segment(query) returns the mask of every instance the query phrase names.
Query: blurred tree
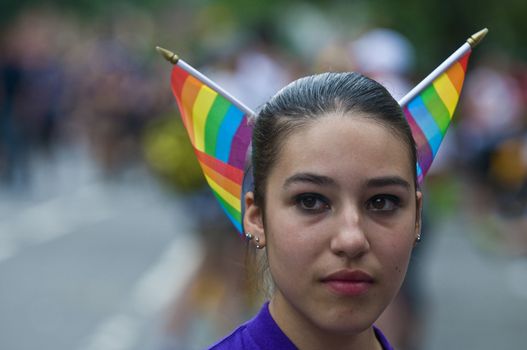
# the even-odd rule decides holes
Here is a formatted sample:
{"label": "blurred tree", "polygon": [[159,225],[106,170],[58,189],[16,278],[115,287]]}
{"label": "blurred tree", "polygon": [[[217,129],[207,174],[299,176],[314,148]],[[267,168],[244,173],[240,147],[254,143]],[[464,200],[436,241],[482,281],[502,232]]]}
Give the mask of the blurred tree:
{"label": "blurred tree", "polygon": [[[490,0],[467,0],[463,1],[447,0],[431,0],[427,1],[411,0],[390,1],[386,0],[336,0],[331,1],[313,0],[307,2],[317,7],[320,11],[329,13],[332,18],[347,18],[357,21],[356,11],[360,11],[362,15],[369,17],[370,26],[380,26],[395,29],[408,37],[418,50],[419,54],[416,70],[427,72],[453,50],[469,35],[485,27],[491,30],[482,51],[503,51],[527,60],[527,38],[523,33],[527,32],[527,23],[524,19],[524,15],[527,11],[527,1],[517,0],[494,1]],[[273,23],[274,19],[286,9],[294,8],[292,4],[301,2],[280,0],[254,1],[248,2],[241,0],[209,0],[204,2],[224,5],[243,28],[259,22]],[[287,17],[294,18],[295,13],[287,13]]]}
{"label": "blurred tree", "polygon": [[527,59],[527,39],[524,34],[527,30],[527,21],[523,18],[527,10],[527,2],[523,0],[507,0],[503,1],[483,0],[446,1],[440,0],[421,1],[417,0],[401,0],[396,2],[384,0],[371,0],[371,5],[379,15],[378,18],[379,24],[398,30],[410,39],[418,49],[419,54],[417,67],[419,71],[428,71],[431,67],[441,61],[442,57],[458,47],[460,41],[469,35],[485,27],[489,27],[490,33],[484,44],[480,49],[485,52],[500,51],[510,53],[523,59]]}
{"label": "blurred tree", "polygon": [[192,192],[203,187],[205,183],[199,164],[195,156],[185,128],[178,118],[174,118],[173,113],[168,114],[152,121],[144,131],[143,144],[143,148],[147,162],[156,175],[160,176],[168,185],[181,192]]}
{"label": "blurred tree", "polygon": [[[258,0],[254,1],[234,0],[151,0],[147,2],[140,0],[117,0],[110,2],[103,0],[3,0],[0,4],[0,27],[26,8],[37,6],[52,6],[88,19],[92,17],[119,16],[119,7],[132,6],[138,9],[165,16],[167,11],[176,12],[182,11],[195,13],[197,22],[201,20],[212,20],[211,23],[196,23],[192,36],[204,40],[200,32],[205,28],[228,25],[241,32],[262,24],[273,27],[277,24],[277,18],[295,19],[295,14],[287,11],[295,8],[294,4],[306,3],[325,13],[331,18],[337,19],[335,26],[348,19],[348,28],[364,25],[360,18],[367,18],[368,25],[385,27],[397,30],[409,38],[419,52],[416,70],[420,72],[427,72],[453,50],[468,35],[484,27],[490,28],[490,34],[481,50],[488,52],[502,52],[514,55],[523,60],[527,60],[527,22],[523,19],[527,11],[527,0],[505,0],[501,1],[485,0],[431,0],[427,1],[413,0],[392,1],[388,0],[334,0],[330,1],[318,0],[303,1],[277,0]],[[344,28],[344,35],[351,34],[348,29]]]}

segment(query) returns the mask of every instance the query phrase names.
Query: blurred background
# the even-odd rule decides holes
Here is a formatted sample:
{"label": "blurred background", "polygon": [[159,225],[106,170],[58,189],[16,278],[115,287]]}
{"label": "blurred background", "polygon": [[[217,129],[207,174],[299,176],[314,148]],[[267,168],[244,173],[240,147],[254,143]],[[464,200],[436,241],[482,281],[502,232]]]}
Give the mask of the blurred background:
{"label": "blurred background", "polygon": [[520,349],[527,342],[527,63],[527,2],[520,0],[413,1],[363,0],[352,1],[130,0],[103,1],[99,0],[3,0],[0,5],[0,349],[13,350],[39,349],[70,350],[202,349],[254,314],[260,303],[250,269],[246,268],[247,246],[226,220],[206,187],[184,131],[169,85],[170,65],[154,52],[156,44],[173,50],[254,109],[292,79],[315,72],[357,70],[383,83],[399,99],[479,29],[488,27],[491,33],[473,53],[460,102],[452,125],[424,187],[426,208],[422,243],[416,249],[404,288],[378,323],[398,349]]}

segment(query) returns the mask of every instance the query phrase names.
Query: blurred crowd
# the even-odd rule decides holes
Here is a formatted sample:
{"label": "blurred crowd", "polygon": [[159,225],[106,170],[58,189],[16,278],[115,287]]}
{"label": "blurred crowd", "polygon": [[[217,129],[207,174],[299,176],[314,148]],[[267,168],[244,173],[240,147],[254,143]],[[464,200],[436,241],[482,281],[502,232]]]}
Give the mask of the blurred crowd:
{"label": "blurred crowd", "polygon": [[[206,189],[180,121],[169,87],[170,68],[152,49],[158,44],[187,53],[185,59],[255,110],[280,88],[299,76],[327,70],[357,70],[385,84],[398,100],[421,78],[414,69],[419,54],[407,38],[393,30],[363,26],[355,29],[349,38],[330,25],[331,21],[316,12],[306,10],[298,11],[298,22],[294,29],[284,25],[282,29],[263,23],[244,31],[210,31],[211,8],[198,11],[175,8],[156,17],[128,8],[95,22],[83,20],[67,13],[47,8],[23,11],[2,28],[0,39],[0,179],[2,187],[22,192],[31,187],[32,157],[52,157],[57,149],[80,145],[88,150],[101,169],[101,176],[112,178],[131,165],[143,164],[177,193],[191,198],[189,211],[194,215],[206,249],[201,268],[181,300],[175,300],[167,325],[171,348],[189,349],[199,335],[207,341],[222,335],[258,304],[241,276],[246,273],[244,245],[228,225],[217,225],[224,218]],[[492,53],[471,62],[455,120],[425,186],[429,194],[426,216],[433,225],[435,215],[454,214],[461,208],[483,229],[477,240],[483,247],[507,253],[527,256],[527,79],[527,63],[506,55]],[[418,325],[415,304],[419,298],[409,292],[404,298],[398,313],[408,313],[408,325]],[[392,330],[401,349],[417,348],[418,339],[406,330]],[[190,16],[207,25],[189,26]],[[437,57],[437,65],[451,53],[444,51],[444,57]],[[465,38],[452,38],[461,44]],[[302,25],[314,21],[318,26]]]}
{"label": "blurred crowd", "polygon": [[46,10],[22,12],[3,32],[0,41],[2,52],[0,63],[2,82],[0,89],[1,114],[0,143],[0,174],[4,185],[23,189],[31,184],[31,158],[38,154],[46,153],[51,157],[54,147],[66,147],[71,144],[80,143],[89,147],[90,152],[104,171],[109,174],[117,171],[140,154],[139,142],[145,125],[159,113],[160,100],[160,85],[144,59],[133,52],[130,44],[120,36],[120,30],[127,31],[133,23],[114,23],[107,26],[94,23],[82,23],[56,11]]}

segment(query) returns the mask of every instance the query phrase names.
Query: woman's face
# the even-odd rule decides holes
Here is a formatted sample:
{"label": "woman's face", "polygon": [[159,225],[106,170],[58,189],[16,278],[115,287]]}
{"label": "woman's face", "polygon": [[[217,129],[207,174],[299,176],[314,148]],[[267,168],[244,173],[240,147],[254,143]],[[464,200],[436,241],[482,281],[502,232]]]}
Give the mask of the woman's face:
{"label": "woman's face", "polygon": [[269,265],[276,289],[271,302],[271,311],[277,322],[314,325],[320,329],[338,333],[365,330],[373,323],[399,290],[406,272],[411,251],[420,228],[421,192],[416,192],[412,172],[414,168],[406,145],[386,127],[359,115],[351,117],[332,114],[316,120],[290,135],[280,151],[278,159],[269,174],[265,191],[265,216],[249,197],[245,224],[247,231],[257,235],[266,246]]}

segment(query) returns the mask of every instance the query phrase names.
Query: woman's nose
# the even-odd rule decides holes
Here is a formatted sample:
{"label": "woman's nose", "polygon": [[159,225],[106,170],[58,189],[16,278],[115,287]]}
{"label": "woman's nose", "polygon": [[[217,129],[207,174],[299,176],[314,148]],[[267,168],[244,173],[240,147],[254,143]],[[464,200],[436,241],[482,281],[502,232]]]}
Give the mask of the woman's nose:
{"label": "woman's nose", "polygon": [[349,258],[356,258],[361,256],[367,252],[370,248],[368,238],[364,229],[364,221],[361,217],[360,209],[354,206],[350,206],[342,210],[336,217],[336,228],[331,239],[330,248],[337,255]]}

